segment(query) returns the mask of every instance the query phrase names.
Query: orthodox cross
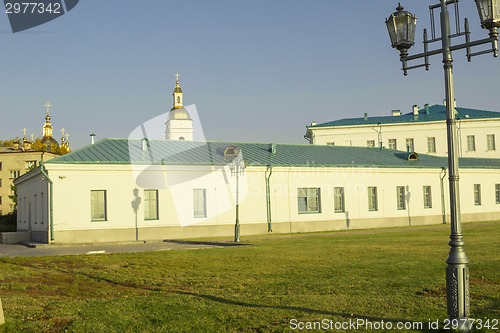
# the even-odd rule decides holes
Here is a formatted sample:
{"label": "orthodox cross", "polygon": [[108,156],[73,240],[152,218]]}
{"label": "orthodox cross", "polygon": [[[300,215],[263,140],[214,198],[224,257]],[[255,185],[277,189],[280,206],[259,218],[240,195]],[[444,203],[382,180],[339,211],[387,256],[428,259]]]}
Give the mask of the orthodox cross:
{"label": "orthodox cross", "polygon": [[174,76],[176,77],[176,81],[180,81],[179,80],[180,75],[178,73]]}
{"label": "orthodox cross", "polygon": [[51,107],[53,106],[48,102],[45,103],[47,104],[43,105],[46,107],[46,112],[48,116],[50,108]]}
{"label": "orthodox cross", "polygon": [[25,139],[27,130],[26,128],[23,128],[24,137]]}
{"label": "orthodox cross", "polygon": [[63,138],[65,134],[65,129],[63,128],[62,127],[61,131]]}

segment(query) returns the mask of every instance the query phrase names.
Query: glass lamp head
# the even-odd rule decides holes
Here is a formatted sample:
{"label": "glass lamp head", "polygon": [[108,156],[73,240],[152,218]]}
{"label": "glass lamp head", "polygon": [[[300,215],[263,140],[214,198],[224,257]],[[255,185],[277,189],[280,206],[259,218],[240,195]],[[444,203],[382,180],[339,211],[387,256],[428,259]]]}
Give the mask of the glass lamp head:
{"label": "glass lamp head", "polygon": [[402,7],[399,2],[396,10],[385,22],[388,30],[391,41],[392,47],[398,49],[401,53],[401,57],[406,56],[409,48],[414,45],[415,38],[416,20],[417,20],[416,16],[407,11],[404,11]]}
{"label": "glass lamp head", "polygon": [[500,0],[475,0],[480,18],[482,27],[491,31],[500,28]]}

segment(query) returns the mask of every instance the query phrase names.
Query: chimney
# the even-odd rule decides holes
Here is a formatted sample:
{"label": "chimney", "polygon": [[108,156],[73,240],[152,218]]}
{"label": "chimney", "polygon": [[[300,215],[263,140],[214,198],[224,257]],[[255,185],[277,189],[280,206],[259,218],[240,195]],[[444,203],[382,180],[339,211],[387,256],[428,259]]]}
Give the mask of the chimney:
{"label": "chimney", "polygon": [[147,138],[143,138],[142,140],[141,138],[142,144],[142,151],[147,151],[149,144],[149,143]]}
{"label": "chimney", "polygon": [[312,121],[310,126],[315,126],[318,124],[314,121]]}
{"label": "chimney", "polygon": [[419,107],[417,105],[413,105],[412,109],[413,111],[413,115],[418,116],[419,112]]}
{"label": "chimney", "polygon": [[92,146],[95,142],[95,134],[91,133],[93,134],[90,134],[91,140],[91,141]]}
{"label": "chimney", "polygon": [[428,103],[424,105],[425,109],[425,114],[428,115],[430,114],[429,105]]}
{"label": "chimney", "polygon": [[366,113],[364,113],[364,120],[367,121],[368,119],[368,114]]}
{"label": "chimney", "polygon": [[271,143],[270,145],[269,143],[269,147],[268,151],[273,154],[276,154],[276,145],[275,143]]}
{"label": "chimney", "polygon": [[392,116],[401,116],[402,114],[400,110],[392,110],[391,112]]}
{"label": "chimney", "polygon": [[[443,100],[443,105],[446,106],[446,99]],[[454,106],[456,109],[456,101],[454,98]]]}

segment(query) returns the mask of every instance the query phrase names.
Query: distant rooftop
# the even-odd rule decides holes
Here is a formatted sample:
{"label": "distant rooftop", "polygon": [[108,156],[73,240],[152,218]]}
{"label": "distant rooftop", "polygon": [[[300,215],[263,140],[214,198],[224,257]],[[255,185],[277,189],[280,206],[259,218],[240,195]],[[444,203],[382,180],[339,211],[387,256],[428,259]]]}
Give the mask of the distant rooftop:
{"label": "distant rooftop", "polygon": [[[308,128],[313,128],[335,126],[345,126],[368,125],[386,124],[409,123],[420,123],[440,121],[446,121],[446,107],[442,105],[433,105],[426,108],[419,109],[418,116],[410,112],[405,114],[392,116],[361,117],[357,118],[346,118],[328,122],[308,126]],[[458,119],[465,119],[469,120],[480,119],[500,119],[500,112],[488,111],[475,109],[455,107],[457,112],[456,117]]]}
{"label": "distant rooftop", "polygon": [[[371,167],[394,168],[439,168],[447,166],[447,158],[420,154],[418,160],[408,161],[408,153],[395,150],[372,148],[312,145],[272,144],[267,143],[207,142],[163,140],[148,140],[146,145],[141,139],[104,139],[96,143],[46,162],[46,164],[74,164],[129,165],[133,164],[150,165],[202,165],[219,166],[228,164],[232,159],[224,156],[225,149],[230,146],[236,146],[241,149],[242,155],[249,166],[296,166],[319,167]],[[459,165],[464,168],[489,168],[500,169],[500,159],[470,158],[462,158]]]}

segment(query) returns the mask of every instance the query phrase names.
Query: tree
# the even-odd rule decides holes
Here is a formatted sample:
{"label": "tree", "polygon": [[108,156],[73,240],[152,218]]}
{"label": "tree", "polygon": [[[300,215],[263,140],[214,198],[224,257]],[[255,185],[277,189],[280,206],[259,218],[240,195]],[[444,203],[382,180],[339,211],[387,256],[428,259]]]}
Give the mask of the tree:
{"label": "tree", "polygon": [[9,195],[9,197],[13,203],[13,208],[14,214],[17,210],[17,187],[13,184],[10,186],[11,192],[13,194]]}

